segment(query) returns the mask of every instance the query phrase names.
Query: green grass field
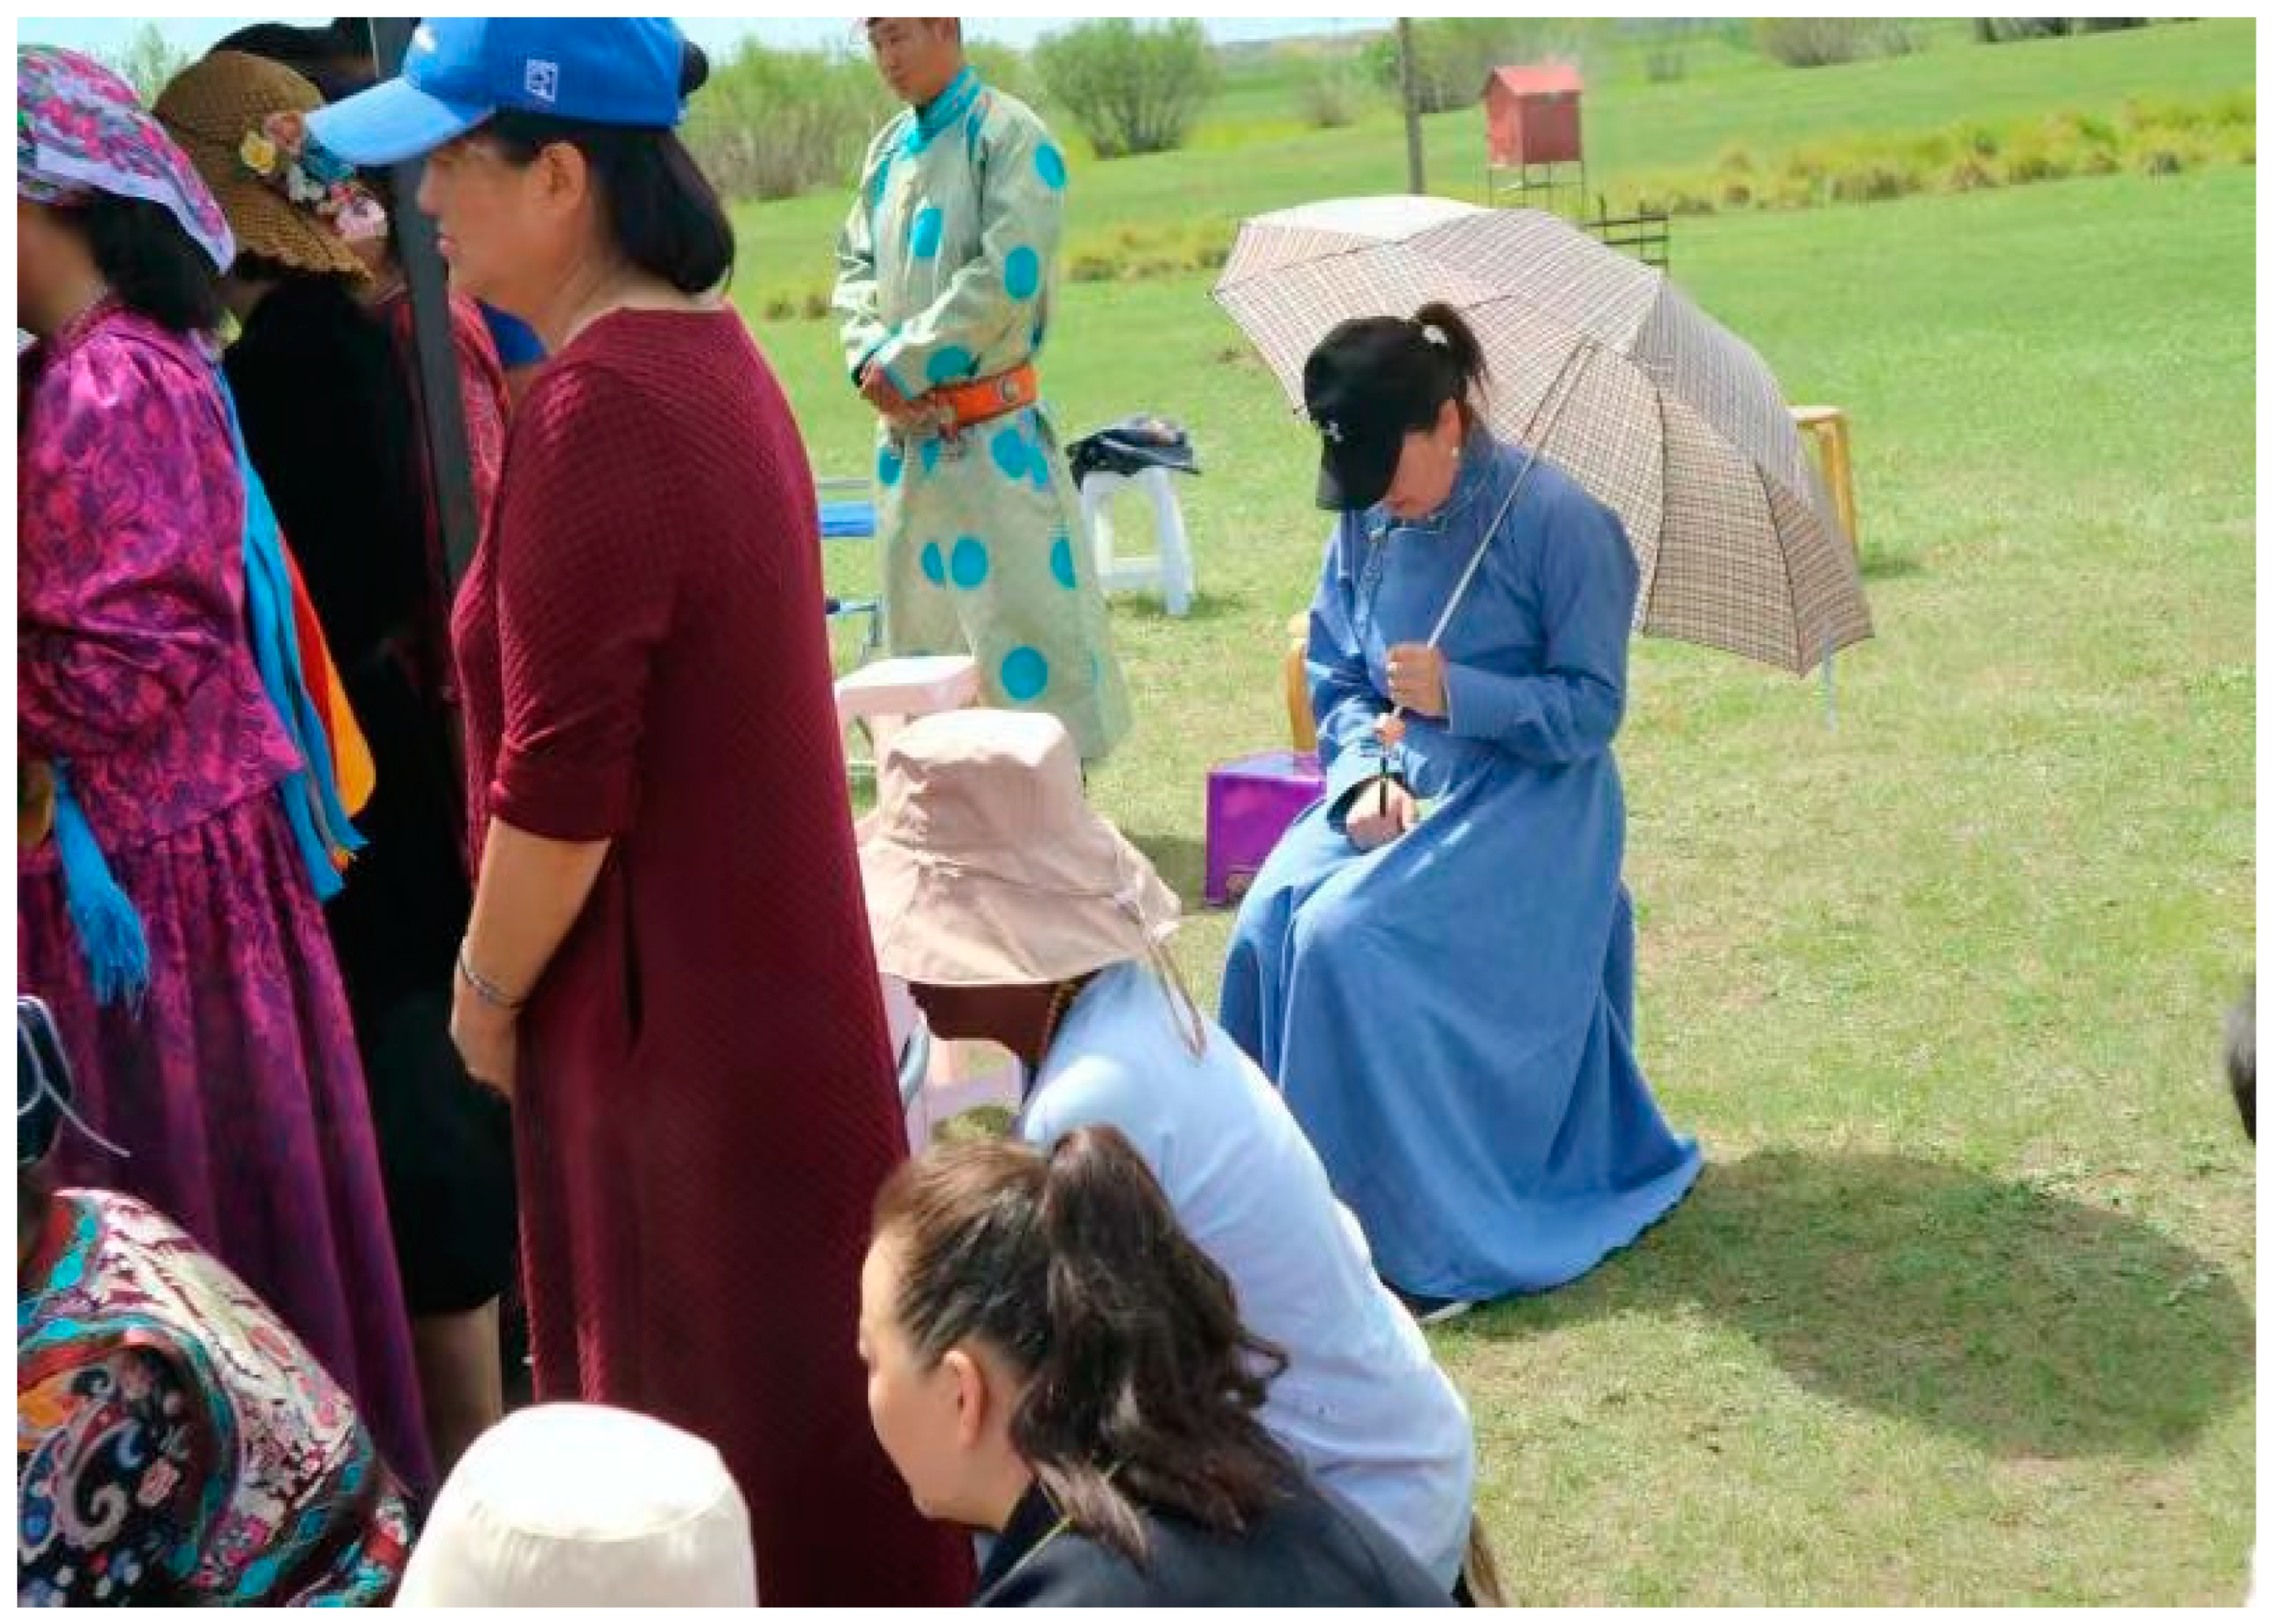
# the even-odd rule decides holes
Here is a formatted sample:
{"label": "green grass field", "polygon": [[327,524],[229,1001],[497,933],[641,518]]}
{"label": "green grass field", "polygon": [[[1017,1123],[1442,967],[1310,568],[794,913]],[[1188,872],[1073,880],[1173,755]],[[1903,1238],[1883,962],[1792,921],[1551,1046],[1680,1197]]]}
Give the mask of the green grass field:
{"label": "green grass field", "polygon": [[[1629,71],[1590,87],[1584,105],[1591,187],[1614,191],[1624,178],[1712,165],[1726,148],[1741,145],[1759,162],[1831,136],[1936,132],[1964,119],[1994,123],[2069,110],[2112,117],[2134,97],[2201,99],[2254,86],[2254,31],[2250,21],[2224,19],[2016,45],[1973,46],[1943,30],[1922,53],[1803,72],[1729,53],[1685,82],[1653,86]],[[1067,208],[1068,262],[1084,251],[1212,227],[1320,194],[1401,192],[1407,188],[1402,125],[1385,104],[1342,131],[1302,132],[1287,110],[1273,118],[1264,109],[1293,94],[1285,75],[1250,69],[1230,80],[1217,109],[1234,117],[1213,124],[1203,120],[1194,150],[1116,162],[1076,161]],[[772,294],[825,290],[835,274],[834,242],[850,194],[817,193],[736,211],[743,251],[736,287],[754,312]],[[1430,189],[1482,200],[1485,177],[1482,114],[1473,107],[1424,120]],[[1251,133],[1233,150],[1219,143]]]}
{"label": "green grass field", "polygon": [[[1476,1414],[1486,1515],[1514,1590],[1526,1602],[2228,1602],[2241,1597],[2254,1523],[2254,1169],[2219,1079],[2219,1016],[2254,957],[2254,171],[2232,168],[1677,223],[1674,266],[1695,298],[1761,349],[1791,397],[1836,401],[1853,414],[1866,574],[1879,635],[1839,661],[1835,726],[1818,686],[1683,645],[1639,643],[1621,753],[1631,806],[1628,876],[1640,914],[1642,1057],[1669,1116],[1705,1144],[1709,1169],[1672,1218],[1579,1284],[1470,1315],[1434,1337]],[[1195,277],[1065,288],[1046,380],[1069,435],[1137,408],[1185,419],[1208,470],[1184,488],[1203,598],[1182,621],[1141,594],[1116,599],[1115,632],[1139,704],[1136,732],[1092,782],[1095,798],[1156,860],[1192,909],[1177,951],[1198,993],[1212,999],[1229,920],[1198,907],[1204,777],[1210,762],[1281,741],[1280,626],[1308,598],[1324,524],[1308,500],[1316,445]],[[2119,107],[2123,96],[2204,94],[2249,82],[2253,28],[2212,22],[2049,44],[1965,48],[1808,74],[1761,69],[1605,90],[1601,106],[1658,133],[1602,139],[1636,161],[1863,127],[1939,124],[1992,104]],[[1366,128],[1254,151],[1084,167],[1075,196],[1089,224],[1174,208],[1241,211],[1397,184],[1393,132]],[[864,472],[870,443],[824,323],[760,324],[825,472]],[[824,256],[836,204],[802,200],[745,215],[755,255]],[[858,547],[834,547],[831,579],[851,587],[874,573]],[[1470,144],[1463,115],[1431,131],[1439,153]]]}

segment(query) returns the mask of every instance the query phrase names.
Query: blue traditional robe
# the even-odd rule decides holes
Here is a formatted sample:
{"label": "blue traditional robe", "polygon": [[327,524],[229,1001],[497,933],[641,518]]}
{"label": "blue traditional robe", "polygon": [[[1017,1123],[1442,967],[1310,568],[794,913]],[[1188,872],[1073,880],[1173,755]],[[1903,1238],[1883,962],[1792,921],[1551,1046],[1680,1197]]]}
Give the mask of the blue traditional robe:
{"label": "blue traditional robe", "polygon": [[1616,517],[1544,461],[1532,474],[1444,636],[1450,715],[1436,720],[1414,716],[1387,765],[1430,809],[1414,831],[1368,853],[1346,836],[1345,817],[1384,763],[1373,724],[1391,710],[1385,665],[1391,646],[1424,641],[1525,458],[1479,432],[1445,505],[1422,521],[1399,524],[1380,508],[1343,518],[1329,545],[1311,617],[1308,669],[1328,782],[1324,800],[1300,817],[1265,865],[1242,905],[1222,983],[1221,1024],[1279,1085],[1369,1237],[1384,1278],[1417,1296],[1482,1299],[1548,1289],[1579,1276],[1676,1205],[1700,1169],[1699,1149],[1665,1124],[1637,1064],[1632,1041],[1633,921],[1621,876],[1625,808],[1610,745],[1622,715],[1638,568]]}

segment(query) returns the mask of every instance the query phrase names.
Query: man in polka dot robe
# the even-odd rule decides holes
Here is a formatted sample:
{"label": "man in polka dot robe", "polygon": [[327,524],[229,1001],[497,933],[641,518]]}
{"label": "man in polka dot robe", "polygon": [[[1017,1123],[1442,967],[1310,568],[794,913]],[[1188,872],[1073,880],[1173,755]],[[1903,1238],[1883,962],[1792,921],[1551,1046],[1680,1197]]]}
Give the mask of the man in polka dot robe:
{"label": "man in polka dot robe", "polygon": [[1051,711],[1067,726],[1086,762],[1103,758],[1128,731],[1129,704],[1072,480],[1046,410],[1031,389],[1009,390],[1023,404],[952,431],[943,428],[943,388],[985,382],[996,401],[1006,394],[992,382],[1039,360],[1047,327],[1066,180],[1064,156],[1039,117],[1021,102],[982,84],[965,60],[956,19],[869,19],[866,29],[881,72],[907,107],[873,142],[841,238],[836,300],[851,380],[879,414],[877,524],[883,557],[883,639],[894,655],[970,651],[979,663],[987,704]]}

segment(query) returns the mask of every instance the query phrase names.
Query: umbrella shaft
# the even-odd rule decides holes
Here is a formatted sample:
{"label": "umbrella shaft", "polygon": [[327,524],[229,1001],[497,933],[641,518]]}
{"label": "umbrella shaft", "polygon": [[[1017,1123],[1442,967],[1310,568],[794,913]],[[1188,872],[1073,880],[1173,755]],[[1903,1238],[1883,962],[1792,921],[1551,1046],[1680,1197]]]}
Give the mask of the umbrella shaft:
{"label": "umbrella shaft", "polygon": [[1549,402],[1553,408],[1536,434],[1527,434],[1527,459],[1452,592],[1427,640],[1427,646],[1435,648],[1466,595],[1503,521],[1520,494],[1538,461],[1543,443],[1553,433],[1597,347],[1589,342],[1575,348],[1557,372],[1542,403],[1542,410]]}

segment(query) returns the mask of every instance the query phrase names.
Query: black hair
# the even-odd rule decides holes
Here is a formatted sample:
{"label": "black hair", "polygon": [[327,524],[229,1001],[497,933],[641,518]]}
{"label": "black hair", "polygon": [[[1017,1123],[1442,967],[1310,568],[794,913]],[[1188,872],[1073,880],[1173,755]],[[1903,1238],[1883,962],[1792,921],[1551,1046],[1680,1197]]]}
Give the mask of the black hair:
{"label": "black hair", "polygon": [[[475,132],[493,143],[508,162],[525,167],[548,145],[565,141],[581,152],[597,180],[612,240],[630,263],[689,295],[711,291],[731,278],[736,249],[734,230],[716,191],[682,141],[671,131],[574,121],[506,109]],[[684,45],[680,91],[686,96],[700,89],[709,77],[708,57],[691,41]]]}
{"label": "black hair", "polygon": [[229,35],[213,47],[212,51],[233,51],[255,56],[293,69],[311,82],[328,103],[371,86],[378,79],[368,26],[359,19],[340,18],[320,26],[299,26],[271,22],[253,25]]}
{"label": "black hair", "polygon": [[[1449,303],[1433,302],[1416,309],[1410,321],[1414,342],[1405,364],[1422,373],[1426,383],[1413,390],[1413,398],[1429,401],[1425,418],[1407,425],[1409,429],[1432,426],[1445,400],[1458,402],[1465,426],[1472,430],[1480,419],[1480,394],[1488,378],[1483,347],[1461,313]],[[1442,343],[1429,336],[1430,327],[1444,335]]]}
{"label": "black hair", "polygon": [[1009,1139],[941,1147],[900,1167],[879,1192],[874,1232],[903,1248],[895,1317],[927,1366],[964,1340],[984,1341],[1027,1379],[1009,1424],[1010,1442],[1071,1527],[1142,1565],[1149,1548],[1139,1506],[1167,1509],[1217,1532],[1242,1532],[1289,1491],[1298,1470],[1258,1417],[1270,1382],[1287,1367],[1283,1351],[1244,1328],[1228,1277],[1184,1233],[1146,1163],[1116,1128],[1077,1128],[1046,1152]]}
{"label": "black hair", "polygon": [[224,315],[217,270],[206,254],[164,206],[147,200],[95,192],[81,205],[56,208],[56,216],[77,229],[85,238],[98,271],[121,304],[176,334],[217,330]]}

